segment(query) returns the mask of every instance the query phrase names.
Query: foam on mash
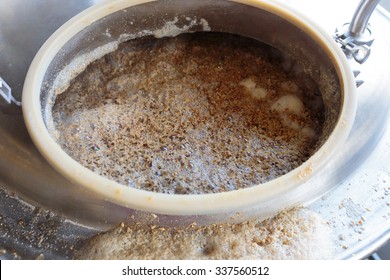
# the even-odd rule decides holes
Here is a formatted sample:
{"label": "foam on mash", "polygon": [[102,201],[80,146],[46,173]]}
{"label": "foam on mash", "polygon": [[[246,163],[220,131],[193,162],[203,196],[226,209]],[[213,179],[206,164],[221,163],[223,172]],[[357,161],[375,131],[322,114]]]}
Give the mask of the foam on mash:
{"label": "foam on mash", "polygon": [[251,78],[247,78],[247,79],[242,80],[239,84],[245,87],[254,98],[258,99],[262,99],[266,97],[267,96],[267,92],[264,88],[256,86],[256,84]]}
{"label": "foam on mash", "polygon": [[191,259],[195,260],[200,259],[221,259],[286,260],[305,260],[332,259],[336,252],[336,243],[335,234],[326,222],[316,213],[309,209],[294,209],[281,213],[270,219],[263,221],[250,221],[237,224],[216,224],[202,227],[196,225],[182,229],[172,228],[172,229],[155,226],[140,228],[133,226],[123,226],[109,232],[98,235],[87,242],[76,254],[76,259],[117,259],[121,260],[128,259]]}
{"label": "foam on mash", "polygon": [[[145,36],[153,36],[157,38],[170,37],[174,37],[182,33],[191,32],[191,28],[198,26],[200,26],[203,31],[212,31],[207,21],[203,18],[197,19],[195,16],[194,18],[186,17],[187,24],[181,27],[176,26],[179,20],[178,17],[174,17],[172,21],[166,21],[164,25],[160,29],[152,30],[144,30],[140,32],[132,34],[121,34],[117,41],[110,42],[87,53],[78,56],[71,61],[62,69],[54,80],[51,88],[48,94],[47,103],[43,110],[44,113],[46,126],[51,131],[54,138],[58,138],[58,133],[53,122],[53,119],[51,110],[54,105],[57,96],[66,90],[69,87],[71,79],[72,80],[86,69],[89,64],[109,53],[116,51],[120,43]],[[108,37],[111,37],[110,29],[106,29],[104,34]]]}
{"label": "foam on mash", "polygon": [[[283,125],[287,127],[301,132],[305,136],[309,138],[314,138],[316,135],[315,130],[308,126],[302,126],[287,113],[291,113],[297,116],[301,116],[305,112],[305,107],[303,103],[299,97],[296,94],[290,93],[281,97],[271,105],[271,109],[277,111],[279,114]],[[250,78],[246,78],[239,83],[255,98],[259,100],[263,99],[267,96],[267,92],[264,88],[257,86],[255,82]],[[282,83],[282,88],[289,92],[297,92],[298,88],[296,84],[292,83]]]}
{"label": "foam on mash", "polygon": [[305,136],[313,139],[316,135],[315,131],[311,127],[307,126],[302,127],[297,121],[293,120],[287,112],[293,113],[297,116],[299,116],[303,113],[305,108],[303,103],[297,95],[293,94],[288,94],[281,97],[271,106],[271,109],[278,111],[282,121],[283,125],[295,130],[300,131]]}

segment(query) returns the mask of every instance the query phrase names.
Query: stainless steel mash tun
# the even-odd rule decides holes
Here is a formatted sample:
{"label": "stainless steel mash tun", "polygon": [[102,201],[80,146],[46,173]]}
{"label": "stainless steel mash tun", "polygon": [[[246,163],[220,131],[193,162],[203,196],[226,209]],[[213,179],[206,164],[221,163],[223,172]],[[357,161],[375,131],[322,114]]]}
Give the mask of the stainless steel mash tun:
{"label": "stainless steel mash tun", "polygon": [[[369,57],[371,50],[370,48],[374,41],[374,37],[369,24],[370,17],[376,6],[379,4],[380,0],[361,0],[356,10],[350,23],[346,23],[337,29],[333,36],[335,41],[339,44],[347,56],[348,57],[352,57],[359,63],[364,63]],[[21,102],[16,99],[12,94],[12,88],[0,77],[0,96],[9,104],[13,103],[21,107]],[[364,82],[359,80],[355,83],[359,86]],[[355,78],[360,72],[354,72]]]}
{"label": "stainless steel mash tun", "polygon": [[334,36],[335,41],[341,45],[341,47],[348,57],[352,57],[359,63],[363,63],[367,60],[369,56],[371,51],[370,47],[374,41],[374,38],[371,30],[369,26],[369,19],[376,6],[379,4],[380,0],[362,0],[359,4],[354,14],[351,22],[345,24],[341,27],[336,29]]}
{"label": "stainless steel mash tun", "polygon": [[[245,0],[227,1],[189,1],[184,5],[175,0],[163,1],[127,1],[117,0],[111,2],[114,9],[106,3],[92,8],[78,15],[53,34],[38,53],[30,67],[23,91],[23,112],[26,125],[34,144],[50,164],[62,175],[71,182],[99,195],[101,201],[108,202],[115,209],[110,215],[108,223],[117,221],[120,215],[136,210],[165,216],[167,220],[184,219],[190,220],[194,217],[203,217],[205,223],[225,220],[227,212],[232,216],[238,212],[243,213],[241,219],[261,213],[265,217],[280,211],[280,207],[292,206],[283,202],[275,203],[276,197],[285,196],[284,200],[291,200],[295,205],[299,202],[313,199],[334,185],[331,179],[334,170],[325,169],[327,163],[333,159],[332,154],[341,147],[340,142],[345,141],[355,119],[356,104],[355,89],[363,82],[354,80],[359,73],[352,70],[351,61],[345,58],[353,58],[359,63],[364,63],[370,54],[370,47],[373,42],[372,30],[368,25],[368,20],[379,1],[365,0],[361,1],[350,24],[344,24],[333,36],[316,27],[316,22],[274,1],[249,1]],[[128,27],[132,33],[159,27],[166,21],[171,21],[176,15],[188,13],[193,17],[207,16],[211,27],[218,31],[231,32],[261,40],[266,43],[275,41],[285,52],[290,46],[298,55],[303,55],[303,61],[314,67],[318,61],[318,66],[337,76],[335,84],[340,85],[339,93],[335,98],[329,91],[324,97],[330,109],[329,128],[324,134],[318,153],[291,173],[285,175],[266,185],[259,185],[243,190],[194,197],[173,195],[149,194],[120,185],[90,171],[84,171],[76,162],[63,152],[49,135],[42,119],[42,106],[46,101],[48,88],[61,70],[78,54],[83,54],[119,38],[128,31],[122,25],[136,16],[135,24]],[[11,88],[1,79],[0,94],[9,104],[21,105],[12,95]],[[320,174],[327,179],[316,180],[315,186],[301,188],[306,181]],[[265,24],[257,29],[253,24],[252,19],[272,24],[271,27]],[[237,12],[246,14],[253,18],[238,18],[230,14]],[[107,36],[105,31],[111,27],[113,36]],[[94,201],[95,205],[104,205],[99,201]],[[87,36],[88,44],[84,41],[82,36]],[[288,34],[289,30],[297,33]],[[148,21],[143,19],[149,16]],[[322,82],[326,86],[326,81]]]}

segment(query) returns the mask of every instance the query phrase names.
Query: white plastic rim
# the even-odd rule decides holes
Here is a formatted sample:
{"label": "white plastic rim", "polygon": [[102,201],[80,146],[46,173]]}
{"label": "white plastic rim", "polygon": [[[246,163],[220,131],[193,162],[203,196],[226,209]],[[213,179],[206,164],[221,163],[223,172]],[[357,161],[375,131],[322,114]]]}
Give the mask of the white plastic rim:
{"label": "white plastic rim", "polygon": [[66,154],[50,135],[45,125],[42,115],[40,97],[41,87],[45,73],[51,61],[68,40],[90,24],[108,15],[124,8],[152,1],[144,0],[116,0],[106,2],[92,7],[79,14],[67,22],[50,37],[38,52],[29,69],[24,85],[22,103],[24,119],[28,130],[35,145],[41,153],[54,168],[71,181],[86,188],[111,202],[128,208],[160,214],[175,215],[195,215],[229,213],[265,202],[276,197],[288,194],[292,190],[312,177],[328,163],[332,156],[342,145],[346,140],[351,129],[355,117],[356,107],[355,81],[346,57],[327,32],[306,16],[280,3],[269,0],[241,0],[233,1],[265,10],[285,19],[297,26],[314,38],[322,46],[332,59],[341,81],[341,89],[343,93],[340,117],[333,131],[326,142],[305,162],[297,168],[282,176],[268,182],[243,189],[212,194],[190,195],[169,194],[157,193],[132,188],[115,182],[97,174],[83,166]]}

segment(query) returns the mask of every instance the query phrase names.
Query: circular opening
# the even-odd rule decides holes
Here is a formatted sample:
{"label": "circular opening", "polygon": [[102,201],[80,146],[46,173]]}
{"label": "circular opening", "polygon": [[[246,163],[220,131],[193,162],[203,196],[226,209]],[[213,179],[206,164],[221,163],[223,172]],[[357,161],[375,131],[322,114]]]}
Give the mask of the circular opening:
{"label": "circular opening", "polygon": [[[26,80],[23,98],[23,108],[26,122],[30,133],[39,150],[55,168],[71,180],[80,184],[101,195],[114,203],[135,209],[165,214],[187,215],[232,212],[239,211],[245,208],[257,207],[262,204],[266,207],[278,197],[282,196],[302,185],[325,166],[330,159],[332,154],[346,138],[353,121],[354,113],[353,79],[342,53],[325,33],[308,19],[273,3],[248,1],[244,4],[222,1],[205,2],[197,1],[189,2],[183,5],[170,1],[164,4],[155,2],[132,6],[126,1],[115,2],[94,7],[74,18],[54,34],[43,47],[32,64]],[[150,35],[144,30],[159,30],[182,15],[189,19],[186,25],[174,25],[182,31],[198,31],[205,28],[205,22],[214,31],[234,33],[264,41],[302,60],[304,69],[308,69],[319,62],[319,67],[314,72],[314,79],[323,79],[325,75],[333,76],[338,83],[336,91],[333,85],[322,83],[324,90],[329,93],[323,97],[328,109],[329,120],[324,129],[326,136],[317,151],[312,157],[297,168],[286,174],[266,183],[245,189],[213,194],[191,195],[169,195],[130,188],[98,175],[79,164],[66,154],[48,133],[42,114],[47,113],[48,93],[55,82],[62,82],[58,75],[70,61],[99,48],[106,48],[105,53],[113,49],[111,43],[124,38],[123,33],[129,38],[135,34]],[[292,197],[291,203],[296,203],[297,199]],[[189,28],[190,23],[195,20],[195,24]],[[259,23],[254,29],[253,22]],[[237,13],[241,16],[231,17]],[[286,205],[274,206],[281,208]],[[30,93],[26,94],[27,88]]]}

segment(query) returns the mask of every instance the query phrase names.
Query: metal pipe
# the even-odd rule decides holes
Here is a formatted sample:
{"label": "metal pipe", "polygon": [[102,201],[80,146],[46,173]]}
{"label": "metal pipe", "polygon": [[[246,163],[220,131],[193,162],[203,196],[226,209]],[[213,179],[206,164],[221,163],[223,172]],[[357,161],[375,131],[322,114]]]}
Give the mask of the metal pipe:
{"label": "metal pipe", "polygon": [[352,36],[357,37],[363,34],[365,31],[368,24],[369,19],[372,13],[378,4],[379,4],[380,0],[361,0],[353,16],[351,23],[349,27],[349,32]]}

